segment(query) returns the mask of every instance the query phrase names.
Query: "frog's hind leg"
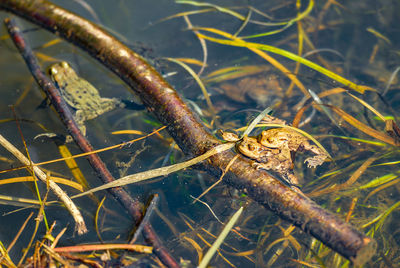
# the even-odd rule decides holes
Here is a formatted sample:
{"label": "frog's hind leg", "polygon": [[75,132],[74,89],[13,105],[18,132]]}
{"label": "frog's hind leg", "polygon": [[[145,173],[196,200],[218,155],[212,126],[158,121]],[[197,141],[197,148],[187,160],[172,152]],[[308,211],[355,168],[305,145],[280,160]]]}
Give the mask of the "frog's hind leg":
{"label": "frog's hind leg", "polygon": [[145,109],[145,106],[141,104],[135,103],[134,101],[126,100],[120,100],[120,105],[116,106],[119,108],[123,108],[131,110],[141,110]]}
{"label": "frog's hind leg", "polygon": [[111,111],[118,107],[122,107],[120,106],[123,105],[118,99],[114,98],[101,98],[101,110],[100,108],[97,112],[99,116],[100,115],[107,112]]}
{"label": "frog's hind leg", "polygon": [[86,120],[86,119],[82,110],[77,110],[74,116],[74,119],[80,130],[82,132],[83,136],[86,136],[86,125],[85,127],[84,123]]}
{"label": "frog's hind leg", "polygon": [[314,168],[322,164],[328,156],[326,152],[321,149],[321,148],[314,145],[308,144],[304,144],[298,148],[302,151],[307,151],[311,152],[315,154],[313,157],[309,157],[305,159],[304,163],[307,163],[307,167],[310,168]]}
{"label": "frog's hind leg", "polygon": [[316,155],[312,157],[305,159],[304,163],[307,163],[307,167],[310,168],[315,168],[315,167],[320,165],[324,163],[324,162],[327,157],[325,154],[320,154],[322,155]]}

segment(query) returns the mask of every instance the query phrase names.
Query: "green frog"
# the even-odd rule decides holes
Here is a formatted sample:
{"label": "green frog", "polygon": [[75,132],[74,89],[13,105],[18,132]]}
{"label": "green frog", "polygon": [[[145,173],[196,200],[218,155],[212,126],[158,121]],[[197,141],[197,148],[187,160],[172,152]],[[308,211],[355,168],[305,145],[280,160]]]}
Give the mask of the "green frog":
{"label": "green frog", "polygon": [[83,135],[86,135],[86,129],[84,122],[88,120],[93,119],[104,113],[112,110],[118,107],[123,107],[126,105],[116,98],[105,98],[101,97],[98,91],[94,86],[84,79],[79,77],[67,62],[63,61],[50,66],[49,73],[53,81],[59,89],[61,95],[68,105],[69,105],[76,110],[74,118]]}

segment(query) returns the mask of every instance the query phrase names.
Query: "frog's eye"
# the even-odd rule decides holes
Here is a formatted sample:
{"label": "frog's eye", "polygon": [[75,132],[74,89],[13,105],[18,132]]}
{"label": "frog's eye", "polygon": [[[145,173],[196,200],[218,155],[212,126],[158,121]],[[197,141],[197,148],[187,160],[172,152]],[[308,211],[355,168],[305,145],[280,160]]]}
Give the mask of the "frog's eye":
{"label": "frog's eye", "polygon": [[67,62],[63,61],[62,63],[61,61],[61,66],[64,68],[69,68],[69,64]]}
{"label": "frog's eye", "polygon": [[251,144],[247,144],[247,148],[249,151],[253,151],[254,150],[254,146]]}
{"label": "frog's eye", "polygon": [[58,72],[56,68],[52,67],[51,67],[49,71],[50,75],[56,75]]}

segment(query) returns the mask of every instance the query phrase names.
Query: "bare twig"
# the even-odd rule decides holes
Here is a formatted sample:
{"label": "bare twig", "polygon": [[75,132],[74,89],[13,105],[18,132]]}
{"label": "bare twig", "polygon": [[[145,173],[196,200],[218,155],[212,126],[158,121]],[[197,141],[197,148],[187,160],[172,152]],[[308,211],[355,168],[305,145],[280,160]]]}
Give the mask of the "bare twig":
{"label": "bare twig", "polygon": [[142,232],[143,229],[145,225],[149,223],[151,215],[152,215],[157,205],[159,200],[159,196],[158,194],[154,194],[146,210],[145,215],[142,220],[135,232],[133,237],[129,243],[130,244],[134,244],[137,239]]}
{"label": "bare twig", "polygon": [[[82,134],[74,119],[68,106],[61,96],[58,90],[47,76],[40,69],[37,59],[24,39],[19,29],[12,20],[6,19],[5,22],[12,39],[23,57],[36,81],[44,91],[59,114],[65,126],[83,152],[90,152],[94,150],[89,142]],[[150,244],[154,247],[156,255],[169,267],[177,267],[179,266],[172,256],[166,251],[149,223],[144,230],[145,237]],[[131,198],[129,194],[125,190],[120,187],[110,189],[110,191],[116,198],[128,211],[136,221],[139,221],[142,217],[139,201]],[[102,160],[95,154],[91,154],[87,156],[90,163],[104,183],[109,183],[114,181],[114,179]],[[29,162],[24,164],[28,166]]]}
{"label": "bare twig", "polygon": [[[41,180],[46,184],[48,183],[49,187],[63,203],[69,211],[73,217],[76,224],[75,228],[79,234],[83,234],[87,232],[87,229],[83,218],[80,212],[73,202],[69,197],[56,183],[51,180],[48,180],[46,174],[38,167],[34,166],[33,169],[34,172],[40,180]],[[29,159],[24,156],[19,150],[1,135],[0,136],[0,144],[4,147],[10,152],[20,161],[25,165],[29,165],[30,163]]]}

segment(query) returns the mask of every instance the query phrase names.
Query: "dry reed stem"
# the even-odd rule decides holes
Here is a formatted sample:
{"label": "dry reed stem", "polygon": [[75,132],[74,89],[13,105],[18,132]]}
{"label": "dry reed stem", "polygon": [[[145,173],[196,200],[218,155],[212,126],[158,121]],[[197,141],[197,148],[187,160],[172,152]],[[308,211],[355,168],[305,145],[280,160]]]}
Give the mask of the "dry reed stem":
{"label": "dry reed stem", "polygon": [[[48,184],[49,187],[61,201],[65,206],[73,217],[75,221],[75,230],[81,235],[87,232],[87,229],[83,218],[80,212],[76,206],[66,193],[54,182],[52,180],[48,180],[46,173],[42,171],[38,166],[32,166],[33,170],[36,175],[43,183]],[[25,165],[29,166],[30,162],[28,158],[24,155],[13,145],[6,139],[0,134],[0,144],[16,157],[19,161]]]}

